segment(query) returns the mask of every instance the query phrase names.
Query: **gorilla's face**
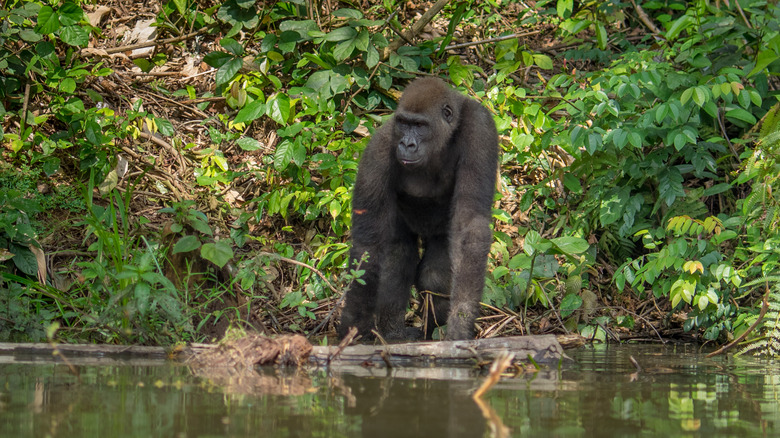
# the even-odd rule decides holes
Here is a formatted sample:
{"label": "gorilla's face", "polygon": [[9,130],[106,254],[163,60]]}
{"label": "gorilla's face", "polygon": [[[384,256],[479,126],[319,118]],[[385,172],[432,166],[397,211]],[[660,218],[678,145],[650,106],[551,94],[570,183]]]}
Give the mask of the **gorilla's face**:
{"label": "gorilla's face", "polygon": [[454,116],[452,108],[448,103],[436,105],[430,105],[421,113],[414,113],[406,111],[402,108],[396,113],[394,123],[394,137],[397,141],[396,157],[399,163],[406,169],[428,169],[432,163],[438,161],[439,156],[444,153],[452,132],[452,124]]}

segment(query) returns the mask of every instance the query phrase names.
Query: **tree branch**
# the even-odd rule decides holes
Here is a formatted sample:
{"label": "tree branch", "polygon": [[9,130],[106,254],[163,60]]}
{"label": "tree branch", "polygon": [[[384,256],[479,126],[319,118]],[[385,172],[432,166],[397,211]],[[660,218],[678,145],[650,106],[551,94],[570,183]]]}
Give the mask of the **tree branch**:
{"label": "tree branch", "polygon": [[403,38],[399,38],[394,40],[385,48],[381,54],[381,60],[384,61],[389,58],[390,54],[394,52],[404,44],[405,40],[412,41],[432,19],[439,12],[448,4],[450,0],[438,0],[430,9],[425,12],[419,20],[412,25],[410,29],[403,33]]}

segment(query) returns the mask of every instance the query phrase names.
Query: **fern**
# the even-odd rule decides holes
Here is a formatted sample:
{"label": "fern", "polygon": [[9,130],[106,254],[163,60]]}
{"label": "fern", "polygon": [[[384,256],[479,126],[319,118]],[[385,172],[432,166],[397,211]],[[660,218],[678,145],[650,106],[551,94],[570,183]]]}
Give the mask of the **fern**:
{"label": "fern", "polygon": [[764,333],[761,337],[748,341],[747,345],[740,350],[737,355],[749,354],[771,358],[776,358],[780,357],[780,277],[774,276],[753,281],[747,284],[756,284],[767,281],[773,282],[773,286],[768,297],[768,309],[763,320],[762,329]]}

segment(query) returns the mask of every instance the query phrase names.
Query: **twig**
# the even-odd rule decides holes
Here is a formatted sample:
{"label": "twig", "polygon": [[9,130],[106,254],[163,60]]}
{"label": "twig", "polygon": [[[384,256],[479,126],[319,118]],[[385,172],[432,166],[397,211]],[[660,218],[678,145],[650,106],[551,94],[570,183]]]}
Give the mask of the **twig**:
{"label": "twig", "polygon": [[339,344],[336,351],[331,355],[328,356],[327,360],[327,364],[330,364],[332,360],[336,359],[348,345],[350,345],[358,333],[357,327],[350,327],[347,334],[344,338]]}
{"label": "twig", "polygon": [[771,288],[767,287],[763,300],[761,309],[757,319],[749,328],[733,341],[717,350],[708,354],[706,357],[709,358],[723,353],[727,351],[744,340],[747,336],[750,333],[760,324],[768,309],[768,300],[770,293]]}
{"label": "twig", "polygon": [[81,383],[81,377],[79,371],[68,359],[59,349],[56,342],[49,338],[49,344],[52,349],[52,356],[59,356],[62,360],[67,366],[72,374],[76,376],[79,383]]}
{"label": "twig", "polygon": [[636,368],[636,372],[642,372],[642,368],[640,364],[638,362],[633,356],[629,356],[629,360],[635,367]]}
{"label": "twig", "polygon": [[730,151],[731,151],[735,158],[739,159],[739,155],[736,151],[733,145],[728,136],[725,125],[723,119],[723,111],[719,109],[718,111],[717,118],[721,132],[726,141],[729,146]]}
{"label": "twig", "polygon": [[330,283],[324,273],[323,273],[312,266],[302,262],[272,253],[266,252],[261,252],[257,255],[264,256],[273,258],[310,269],[313,272],[320,277],[333,293],[340,296],[340,297],[323,321],[311,332],[307,336],[309,339],[321,330],[329,321],[344,299],[346,295],[341,293]]}
{"label": "twig", "polygon": [[753,27],[747,18],[744,12],[739,3],[739,1],[735,0],[734,2],[736,6],[737,9],[746,25],[749,29],[753,29]]}
{"label": "twig", "polygon": [[347,294],[341,294],[341,295],[332,308],[321,322],[307,335],[307,339],[311,339],[315,335],[329,322],[333,315],[340,306],[342,302],[345,298]]}
{"label": "twig", "polygon": [[503,372],[512,362],[515,356],[514,353],[504,350],[497,355],[490,368],[489,374],[480,386],[474,393],[472,397],[475,401],[479,399],[491,388],[499,381]]}
{"label": "twig", "polygon": [[[662,344],[665,344],[667,341],[663,339],[663,338],[656,328],[650,323],[650,321],[639,314],[635,312],[631,311],[626,308],[622,306],[599,306],[599,308],[607,309],[611,308],[621,310],[628,313],[633,315],[642,320],[653,330],[658,337]],[[656,309],[660,311],[656,306]]]}
{"label": "twig", "polygon": [[25,83],[24,96],[23,106],[20,118],[20,140],[25,140],[24,135],[24,131],[26,130],[28,109],[29,105],[30,95],[30,90],[31,88],[29,82]]}
{"label": "twig", "polygon": [[347,111],[352,101],[356,95],[364,90],[365,88],[371,84],[373,78],[377,72],[382,63],[377,63],[370,75],[368,79],[365,83],[365,85],[360,86],[354,93],[350,95],[345,104],[343,105],[344,111]]}
{"label": "twig", "polygon": [[388,344],[377,330],[372,329],[372,332],[376,337],[382,344],[385,348],[380,352],[380,356],[383,360],[388,369],[394,368],[393,367],[391,362],[392,356],[387,350]]}
{"label": "twig", "polygon": [[445,50],[453,50],[473,46],[496,42],[512,39],[533,35],[538,34],[542,32],[542,30],[537,30],[533,31],[523,32],[504,36],[491,38],[483,40],[475,41],[464,43],[453,44],[446,47]]}
{"label": "twig", "polygon": [[167,150],[171,153],[178,158],[179,162],[183,169],[186,169],[186,165],[183,157],[179,151],[170,144],[162,139],[152,134],[142,131],[138,133],[139,137],[152,142],[163,148]]}
{"label": "twig", "polygon": [[119,53],[127,51],[159,45],[180,42],[208,32],[210,30],[218,25],[218,23],[214,23],[195,32],[177,37],[160,40],[149,41],[135,44],[105,49],[105,53],[110,54]]}
{"label": "twig", "polygon": [[325,275],[320,271],[310,265],[296,260],[281,256],[277,254],[266,252],[261,252],[257,255],[264,256],[273,258],[310,269],[313,272],[318,275],[333,292],[338,295],[339,291],[330,283]]}

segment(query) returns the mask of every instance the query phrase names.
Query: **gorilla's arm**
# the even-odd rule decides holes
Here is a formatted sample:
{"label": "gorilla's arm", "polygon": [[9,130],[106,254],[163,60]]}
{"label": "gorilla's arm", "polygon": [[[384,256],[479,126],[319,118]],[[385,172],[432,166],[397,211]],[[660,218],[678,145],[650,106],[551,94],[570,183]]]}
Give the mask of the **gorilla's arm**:
{"label": "gorilla's arm", "polygon": [[496,128],[489,112],[474,100],[466,100],[463,105],[461,117],[461,128],[455,139],[455,150],[459,151],[459,161],[457,165],[450,234],[452,269],[451,304],[446,335],[447,339],[473,339],[475,334],[473,325],[479,311],[479,303],[483,291],[487,257],[492,240],[492,233],[490,229],[491,209],[495,187],[498,157],[498,141]]}

